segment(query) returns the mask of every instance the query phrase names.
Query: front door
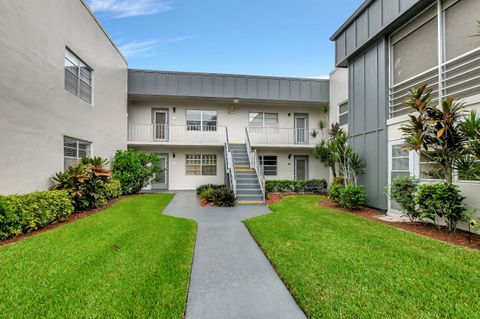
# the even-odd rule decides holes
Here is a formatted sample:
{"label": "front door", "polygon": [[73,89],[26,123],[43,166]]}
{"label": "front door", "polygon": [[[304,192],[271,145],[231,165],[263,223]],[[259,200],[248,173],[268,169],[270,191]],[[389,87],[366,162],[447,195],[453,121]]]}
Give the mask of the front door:
{"label": "front door", "polygon": [[168,111],[164,110],[154,110],[153,112],[154,136],[154,140],[157,141],[167,141],[168,139]]}
{"label": "front door", "polygon": [[308,156],[295,156],[294,159],[294,179],[297,181],[304,180],[308,180]]}
{"label": "front door", "polygon": [[294,123],[295,139],[295,143],[298,144],[308,144],[309,142],[308,118],[308,114],[302,114],[296,113],[294,116]]}
{"label": "front door", "polygon": [[155,180],[153,184],[152,185],[152,189],[155,190],[168,190],[168,161],[169,155],[167,154],[158,154],[160,157],[159,167],[163,170],[161,173],[155,174]]}

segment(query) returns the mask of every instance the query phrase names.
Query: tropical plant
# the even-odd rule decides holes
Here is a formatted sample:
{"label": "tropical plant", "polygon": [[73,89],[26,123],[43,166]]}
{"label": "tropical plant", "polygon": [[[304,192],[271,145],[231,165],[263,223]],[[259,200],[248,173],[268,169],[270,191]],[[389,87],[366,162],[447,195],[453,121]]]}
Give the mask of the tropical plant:
{"label": "tropical plant", "polygon": [[342,189],[346,186],[342,184],[332,184],[329,189],[328,193],[328,197],[329,199],[338,203],[339,203],[340,199],[340,196]]}
{"label": "tropical plant", "polygon": [[340,188],[339,197],[338,203],[345,208],[352,209],[357,209],[364,205],[366,199],[365,196],[365,188],[361,185],[353,185],[349,184],[351,185],[346,185]]}
{"label": "tropical plant", "polygon": [[402,213],[409,218],[412,223],[414,221],[420,217],[416,208],[415,198],[419,181],[416,177],[404,176],[395,178],[391,185],[389,194],[390,198],[400,205]]}
{"label": "tropical plant", "polygon": [[113,162],[113,176],[120,181],[123,194],[135,194],[140,192],[145,187],[149,185],[156,180],[155,175],[164,171],[158,166],[161,159],[159,155],[152,153],[138,151],[134,151],[129,149],[130,150],[118,150],[115,155]]}
{"label": "tropical plant", "polygon": [[416,203],[419,207],[419,213],[422,218],[427,218],[433,221],[437,228],[441,228],[440,227],[437,221],[437,217],[444,218],[450,231],[455,231],[459,221],[466,221],[467,217],[466,216],[467,209],[464,203],[465,197],[461,196],[458,186],[445,183],[437,183],[435,184],[423,184],[418,187],[418,192],[415,199]]}
{"label": "tropical plant", "polygon": [[236,205],[236,198],[234,193],[233,190],[225,186],[214,190],[213,198],[213,202],[215,206],[222,207],[232,207]]}

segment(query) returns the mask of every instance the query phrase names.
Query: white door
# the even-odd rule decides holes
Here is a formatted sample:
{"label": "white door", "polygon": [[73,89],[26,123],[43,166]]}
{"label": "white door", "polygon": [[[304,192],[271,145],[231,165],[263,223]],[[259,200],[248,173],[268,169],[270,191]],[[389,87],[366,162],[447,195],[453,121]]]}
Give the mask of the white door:
{"label": "white door", "polygon": [[308,115],[306,114],[295,114],[294,119],[295,143],[298,144],[308,144]]}
{"label": "white door", "polygon": [[159,154],[160,158],[159,167],[163,170],[161,173],[155,174],[155,181],[152,185],[152,189],[157,190],[168,190],[168,161],[169,155],[167,154]]}
{"label": "white door", "polygon": [[168,139],[168,111],[164,110],[155,110],[153,114],[154,128],[154,140],[157,141],[167,141]]}
{"label": "white door", "polygon": [[308,156],[295,156],[294,159],[294,179],[297,181],[304,180],[308,180]]}

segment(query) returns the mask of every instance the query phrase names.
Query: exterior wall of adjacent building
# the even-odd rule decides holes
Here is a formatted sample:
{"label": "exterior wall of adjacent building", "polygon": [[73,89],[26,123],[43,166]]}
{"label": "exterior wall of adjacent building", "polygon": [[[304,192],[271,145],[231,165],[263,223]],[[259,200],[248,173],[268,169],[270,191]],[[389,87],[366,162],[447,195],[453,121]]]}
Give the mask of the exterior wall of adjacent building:
{"label": "exterior wall of adjacent building", "polygon": [[[104,157],[111,158],[115,150],[126,148],[127,124],[127,63],[111,42],[89,10],[81,0],[64,1],[60,0],[3,1],[0,13],[0,125],[2,134],[0,134],[0,194],[21,193],[44,189],[49,186],[49,177],[64,168],[64,136],[80,139],[92,143],[92,154]],[[93,70],[93,103],[89,104],[65,90],[65,80],[64,59],[66,46]]]}

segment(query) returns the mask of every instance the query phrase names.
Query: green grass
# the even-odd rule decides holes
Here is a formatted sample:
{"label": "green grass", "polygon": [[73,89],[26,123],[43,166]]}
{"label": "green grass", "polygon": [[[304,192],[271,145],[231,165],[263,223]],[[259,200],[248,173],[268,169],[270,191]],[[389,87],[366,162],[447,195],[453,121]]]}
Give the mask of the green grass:
{"label": "green grass", "polygon": [[480,318],[480,252],[457,247],[404,231],[350,214],[317,207],[320,197],[316,196],[286,197],[282,202],[271,206],[273,214],[247,220],[246,224],[308,317],[313,318]]}
{"label": "green grass", "polygon": [[183,318],[196,233],[195,222],[161,215],[162,211],[174,195],[161,194],[131,197],[118,202],[103,212],[53,230],[4,247],[0,248],[0,318]]}

